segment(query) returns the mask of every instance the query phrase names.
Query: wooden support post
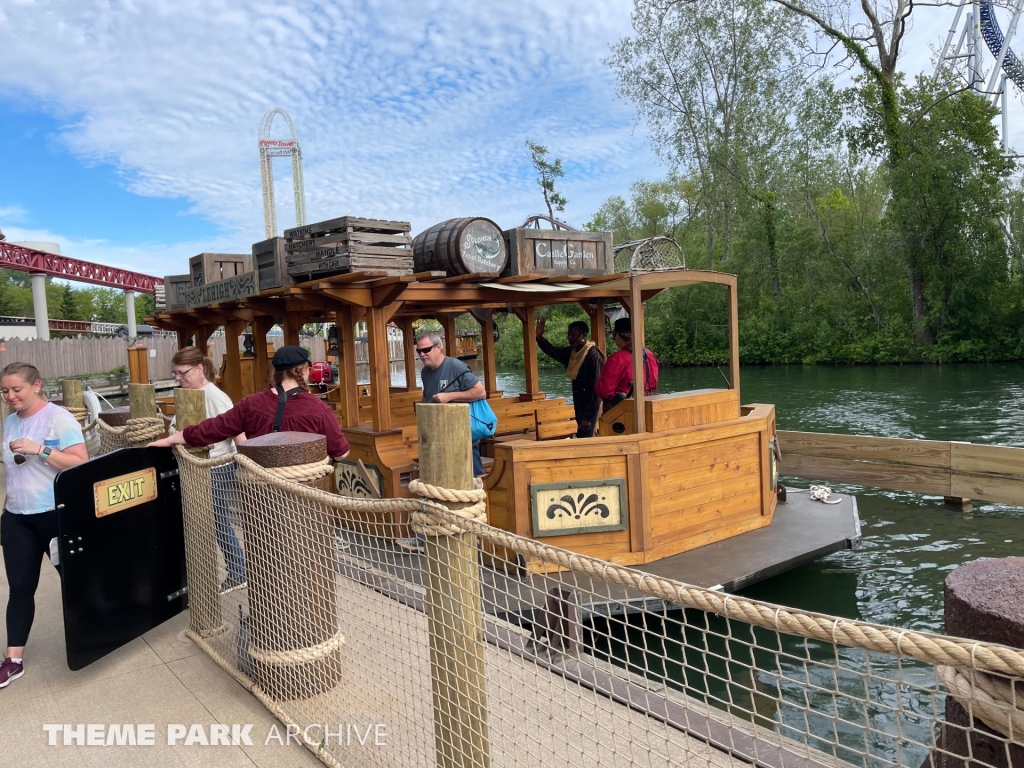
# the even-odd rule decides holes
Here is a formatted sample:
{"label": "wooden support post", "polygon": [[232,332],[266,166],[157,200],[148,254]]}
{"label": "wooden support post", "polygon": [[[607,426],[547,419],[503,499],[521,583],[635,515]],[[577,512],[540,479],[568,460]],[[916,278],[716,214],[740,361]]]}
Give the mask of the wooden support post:
{"label": "wooden support post", "polygon": [[177,341],[179,350],[185,348],[188,344],[189,339],[192,337],[192,332],[181,329],[178,329],[176,333],[177,333]]}
{"label": "wooden support post", "polygon": [[286,312],[283,327],[284,345],[298,346],[300,342],[299,339],[299,333],[303,324],[301,315],[304,313],[294,312]]}
{"label": "wooden support post", "polygon": [[[442,768],[487,768],[490,763],[480,578],[476,535],[464,533],[450,536],[427,536],[425,558],[428,626],[433,696],[436,764]],[[442,488],[464,490],[473,489],[472,457],[468,405],[421,404],[417,409],[420,474],[423,482]],[[445,503],[451,509],[465,508],[466,504]]]}
{"label": "wooden support post", "polygon": [[209,355],[209,338],[217,327],[210,325],[203,325],[198,327],[195,333],[195,342],[198,349],[205,355]]}
{"label": "wooden support post", "polygon": [[523,339],[526,391],[521,398],[526,400],[543,399],[543,395],[539,386],[539,368],[537,356],[538,346],[536,340],[536,328],[535,307],[528,306],[520,317],[523,322]]}
{"label": "wooden support post", "polygon": [[494,329],[495,327],[493,313],[488,312],[487,319],[480,321],[481,332],[482,360],[484,379],[484,386],[489,397],[497,391],[495,353]]}
{"label": "wooden support post", "polygon": [[631,304],[633,308],[630,316],[632,332],[632,350],[634,417],[635,430],[637,434],[646,432],[645,403],[644,334],[644,312],[640,286],[635,279],[630,281]]}
{"label": "wooden support post", "polygon": [[266,340],[267,333],[273,326],[273,318],[264,316],[256,317],[252,327],[255,360],[254,377],[255,386],[257,391],[262,391],[270,386],[270,356],[268,356],[268,346]]}
{"label": "wooden support post", "polygon": [[[189,592],[190,631],[202,637],[207,637],[222,631],[223,625],[219,595],[218,570],[218,546],[216,540],[212,490],[210,485],[189,489],[197,502],[195,510],[186,520],[185,537],[186,562]],[[201,390],[177,388],[175,392],[175,421],[178,431],[200,423],[206,419],[205,393]],[[201,458],[208,458],[208,450],[203,449],[196,454]]]}
{"label": "wooden support post", "polygon": [[63,403],[65,408],[84,408],[82,384],[81,380],[75,379],[65,379],[61,381]]}
{"label": "wooden support post", "polygon": [[140,384],[128,383],[128,393],[130,413],[130,418],[151,418],[159,415],[156,403],[155,386],[151,384]]}
{"label": "wooden support post", "polygon": [[370,373],[370,389],[372,397],[372,424],[375,432],[382,432],[391,430],[390,397],[390,366],[386,322],[383,308],[369,308],[367,312],[369,369]]}
{"label": "wooden support post", "polygon": [[410,318],[406,318],[401,321],[401,327],[403,335],[403,351],[406,379],[406,385],[409,390],[416,389],[416,365],[415,342],[415,334],[413,326],[413,320]]}
{"label": "wooden support post", "polygon": [[730,368],[730,388],[736,390],[738,403],[740,396],[740,362],[739,339],[738,302],[738,290],[737,283],[734,277],[732,284],[728,285],[729,336],[730,358],[729,362]]}
{"label": "wooden support post", "polygon": [[225,363],[224,374],[221,387],[236,404],[243,396],[242,389],[239,342],[238,338],[244,331],[245,325],[244,321],[237,320],[228,322],[225,326]]}
{"label": "wooden support post", "polygon": [[454,316],[446,315],[439,318],[442,325],[445,338],[445,355],[450,356],[457,357],[457,332],[455,318]]}
{"label": "wooden support post", "polygon": [[591,330],[590,338],[601,351],[607,354],[607,337],[605,327],[605,302],[599,301],[592,305],[587,301],[581,301],[580,304],[587,313],[590,320]]}
{"label": "wooden support post", "polygon": [[144,347],[132,347],[127,350],[128,357],[129,379],[129,383],[144,384],[150,384],[148,365],[149,349]]}
{"label": "wooden support post", "polygon": [[339,363],[339,379],[341,408],[342,412],[341,426],[351,428],[359,427],[358,380],[355,338],[355,323],[352,307],[346,306],[334,313],[339,331],[339,344],[341,352]]}
{"label": "wooden support post", "polygon": [[[282,497],[282,491],[245,494],[243,515],[254,678],[264,692],[275,700],[305,699],[334,688],[342,677],[342,644],[335,593],[334,514],[330,507],[283,492],[290,502],[283,507],[273,502]],[[310,464],[327,458],[327,441],[322,435],[291,432],[280,432],[250,439],[238,446],[239,453],[267,468]],[[332,473],[302,484],[325,491],[332,491]]]}

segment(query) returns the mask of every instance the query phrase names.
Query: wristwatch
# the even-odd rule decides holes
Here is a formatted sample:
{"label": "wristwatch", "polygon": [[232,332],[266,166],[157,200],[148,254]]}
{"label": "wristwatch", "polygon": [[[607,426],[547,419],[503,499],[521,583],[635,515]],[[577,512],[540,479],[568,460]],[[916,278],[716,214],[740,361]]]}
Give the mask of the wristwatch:
{"label": "wristwatch", "polygon": [[52,451],[52,447],[47,446],[42,449],[40,453],[41,458],[44,462],[48,458]]}

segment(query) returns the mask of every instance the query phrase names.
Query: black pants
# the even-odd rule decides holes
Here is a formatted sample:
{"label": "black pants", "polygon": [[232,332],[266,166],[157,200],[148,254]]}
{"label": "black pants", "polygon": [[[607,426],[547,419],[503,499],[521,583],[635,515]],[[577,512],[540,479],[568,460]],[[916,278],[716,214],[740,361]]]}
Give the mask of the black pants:
{"label": "black pants", "polygon": [[9,599],[6,612],[7,647],[20,647],[26,645],[35,612],[34,595],[40,579],[40,564],[44,555],[48,556],[50,541],[58,535],[57,511],[51,510],[43,513],[22,515],[4,510],[0,518],[0,541],[3,551],[6,574],[9,586]]}

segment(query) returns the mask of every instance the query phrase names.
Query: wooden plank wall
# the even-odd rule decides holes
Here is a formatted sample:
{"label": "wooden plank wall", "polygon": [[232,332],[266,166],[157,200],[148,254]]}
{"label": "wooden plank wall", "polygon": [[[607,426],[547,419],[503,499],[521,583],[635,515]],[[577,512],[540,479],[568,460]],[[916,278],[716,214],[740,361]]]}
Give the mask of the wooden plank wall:
{"label": "wooden plank wall", "polygon": [[927,494],[983,500],[1024,506],[1024,448],[979,445],[963,442],[930,441],[818,433],[779,431],[778,436],[782,457],[781,474],[815,480],[845,483]]}
{"label": "wooden plank wall", "polygon": [[[127,342],[119,338],[64,338],[47,340],[33,339],[11,339],[3,341],[7,353],[0,353],[0,366],[15,362],[25,362],[36,366],[45,379],[87,375],[108,372],[128,364]],[[171,358],[177,350],[176,339],[157,337],[141,339],[146,348],[157,350],[157,356],[148,358],[149,376],[158,380],[170,378]]]}

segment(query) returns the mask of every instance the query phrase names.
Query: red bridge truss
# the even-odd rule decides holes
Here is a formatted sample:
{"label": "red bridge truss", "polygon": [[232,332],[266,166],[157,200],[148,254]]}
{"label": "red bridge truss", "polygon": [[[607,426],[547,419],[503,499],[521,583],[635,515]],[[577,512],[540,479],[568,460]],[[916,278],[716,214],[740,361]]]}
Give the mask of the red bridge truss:
{"label": "red bridge truss", "polygon": [[4,241],[0,241],[0,267],[34,273],[42,273],[53,277],[143,293],[154,294],[158,286],[163,286],[163,279],[127,270],[106,266],[68,257],[27,248]]}

